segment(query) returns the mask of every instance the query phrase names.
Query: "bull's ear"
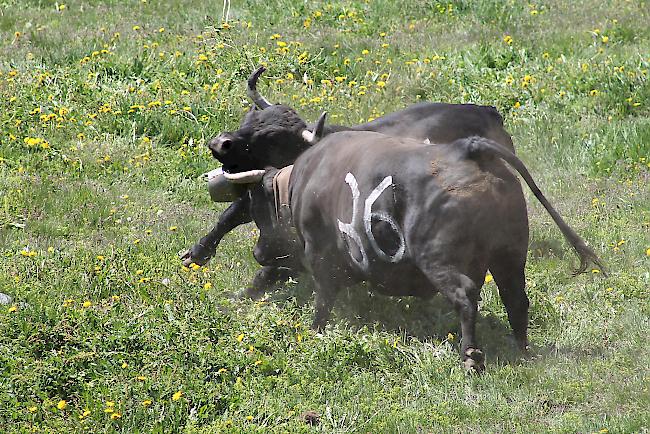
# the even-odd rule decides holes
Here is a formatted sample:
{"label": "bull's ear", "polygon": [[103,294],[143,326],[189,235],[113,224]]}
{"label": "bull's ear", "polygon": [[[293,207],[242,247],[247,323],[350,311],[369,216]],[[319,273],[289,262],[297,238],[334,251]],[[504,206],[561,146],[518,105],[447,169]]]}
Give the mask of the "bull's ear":
{"label": "bull's ear", "polygon": [[321,139],[323,135],[325,122],[327,114],[327,112],[323,112],[319,118],[312,132],[306,129],[302,131],[302,136],[305,141],[312,145],[317,143]]}

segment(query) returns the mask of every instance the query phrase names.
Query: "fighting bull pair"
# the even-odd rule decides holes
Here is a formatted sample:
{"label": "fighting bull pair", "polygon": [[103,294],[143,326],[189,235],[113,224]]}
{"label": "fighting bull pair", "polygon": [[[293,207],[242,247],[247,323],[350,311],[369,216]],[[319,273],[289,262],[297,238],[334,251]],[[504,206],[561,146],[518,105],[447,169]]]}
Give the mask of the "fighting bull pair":
{"label": "fighting bull pair", "polygon": [[244,205],[235,222],[253,219],[261,232],[253,255],[263,267],[260,280],[272,281],[302,270],[313,276],[315,287],[315,329],[324,329],[339,289],[366,281],[372,290],[388,295],[428,297],[439,291],[450,301],[460,316],[462,333],[461,356],[467,369],[481,371],[485,360],[474,335],[480,289],[488,269],[493,275],[518,345],[527,348],[528,305],[524,274],[529,234],[526,205],[521,187],[513,168],[525,181],[580,257],[579,273],[592,262],[602,268],[600,260],[584,241],[570,228],[539,190],[523,163],[515,156],[511,141],[495,108],[469,105],[421,104],[366,124],[349,128],[324,126],[324,116],[310,129],[290,107],[269,104],[255,89],[261,68],[249,78],[249,94],[258,109],[248,113],[238,131],[222,134],[208,143],[211,152],[223,165],[226,179],[248,188],[240,200]]}

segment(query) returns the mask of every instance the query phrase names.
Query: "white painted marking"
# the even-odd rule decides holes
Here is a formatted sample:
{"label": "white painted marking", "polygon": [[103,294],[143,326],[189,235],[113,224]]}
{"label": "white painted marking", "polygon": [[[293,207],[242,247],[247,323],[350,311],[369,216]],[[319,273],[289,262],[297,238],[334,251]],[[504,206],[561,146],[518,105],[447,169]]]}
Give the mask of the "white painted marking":
{"label": "white painted marking", "polygon": [[[363,222],[365,231],[371,245],[378,256],[386,261],[395,263],[402,259],[405,251],[405,242],[404,237],[399,227],[393,218],[385,211],[372,212],[372,206],[386,188],[392,185],[392,176],[387,176],[369,195],[365,202]],[[373,217],[378,220],[383,221],[389,224],[394,232],[400,237],[400,244],[397,251],[393,255],[389,255],[384,252],[378,244],[373,234],[371,225]]]}
{"label": "white painted marking", "polygon": [[[370,245],[378,257],[385,261],[394,263],[398,262],[403,258],[405,251],[405,240],[403,234],[394,218],[384,211],[379,211],[373,212],[372,207],[374,203],[388,187],[392,185],[392,176],[387,176],[368,196],[364,202],[363,216],[362,221],[365,233]],[[352,215],[351,222],[347,223],[337,220],[339,230],[358,246],[362,258],[357,260],[350,250],[349,251],[351,257],[357,266],[364,271],[368,271],[369,260],[360,236],[354,226],[358,223],[360,193],[357,180],[352,173],[346,173],[345,182],[350,186],[353,200],[352,207]],[[377,242],[372,231],[372,218],[388,223],[399,238],[399,246],[396,252],[392,256],[383,251]]]}
{"label": "white painted marking", "polygon": [[352,207],[352,217],[350,223],[344,223],[337,219],[339,230],[357,245],[362,256],[360,261],[354,257],[350,251],[350,255],[353,260],[362,270],[367,271],[369,263],[368,258],[359,235],[355,229],[354,224],[357,220],[357,205],[360,194],[356,178],[350,173],[346,174],[345,181],[351,188],[353,202]]}

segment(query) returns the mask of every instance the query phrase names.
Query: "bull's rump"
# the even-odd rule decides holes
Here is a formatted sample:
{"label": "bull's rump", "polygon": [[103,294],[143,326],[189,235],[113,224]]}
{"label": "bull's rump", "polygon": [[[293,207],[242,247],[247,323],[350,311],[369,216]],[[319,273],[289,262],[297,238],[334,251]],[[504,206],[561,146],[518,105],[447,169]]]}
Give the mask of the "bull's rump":
{"label": "bull's rump", "polygon": [[371,281],[375,286],[394,287],[396,280],[406,282],[403,287],[386,291],[398,295],[420,295],[424,281],[417,265],[424,260],[454,263],[455,267],[476,269],[477,261],[487,264],[491,253],[503,245],[527,236],[526,210],[519,182],[498,160],[475,161],[468,158],[464,149],[456,144],[424,146],[421,142],[394,139],[380,134],[344,132],[331,135],[296,161],[292,178],[292,205],[296,227],[301,237],[311,238],[322,260],[330,262],[334,274],[342,272],[354,279]]}

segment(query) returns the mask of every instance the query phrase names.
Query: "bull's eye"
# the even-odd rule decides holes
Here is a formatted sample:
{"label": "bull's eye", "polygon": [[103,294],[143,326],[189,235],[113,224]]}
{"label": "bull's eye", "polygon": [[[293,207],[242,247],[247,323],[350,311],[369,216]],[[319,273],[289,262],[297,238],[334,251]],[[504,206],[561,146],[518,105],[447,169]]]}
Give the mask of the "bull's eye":
{"label": "bull's eye", "polygon": [[232,143],[231,140],[227,140],[226,138],[221,144],[221,146],[220,146],[223,151],[227,151],[232,147]]}

